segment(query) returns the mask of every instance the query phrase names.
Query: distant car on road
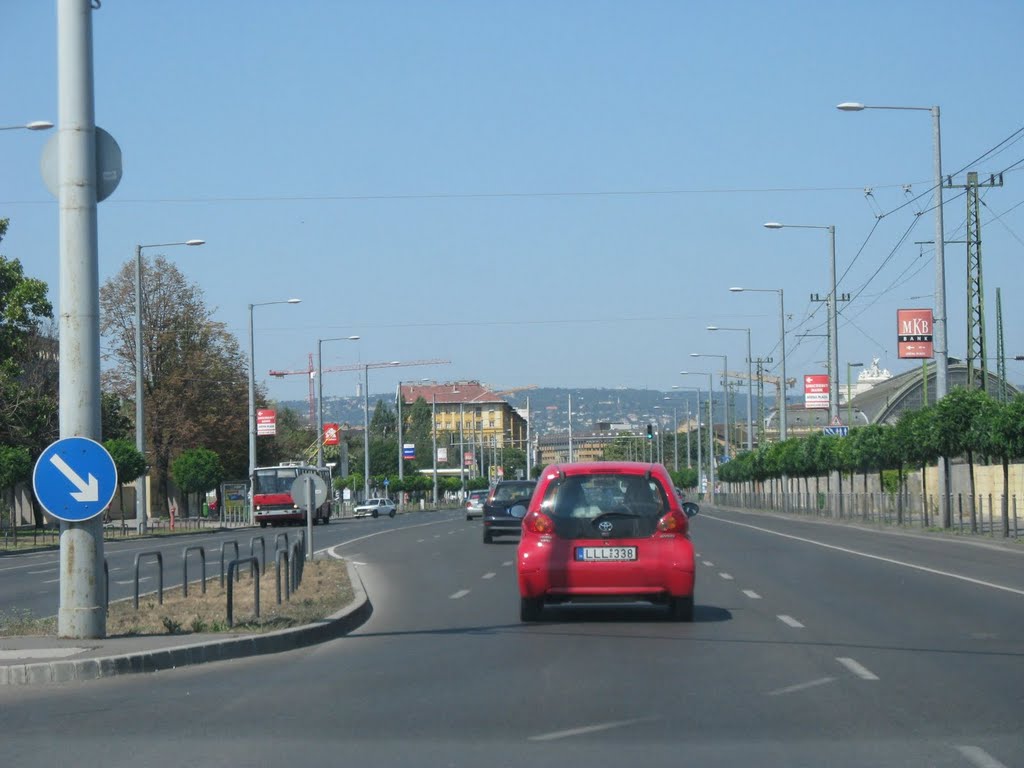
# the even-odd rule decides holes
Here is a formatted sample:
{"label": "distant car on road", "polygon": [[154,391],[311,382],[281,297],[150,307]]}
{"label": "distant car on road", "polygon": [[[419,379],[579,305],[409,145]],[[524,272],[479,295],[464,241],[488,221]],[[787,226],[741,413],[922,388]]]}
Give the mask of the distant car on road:
{"label": "distant car on road", "polygon": [[353,511],[354,517],[360,517],[371,516],[375,519],[381,515],[387,515],[393,518],[396,514],[396,506],[394,502],[386,498],[371,498],[356,506]]}
{"label": "distant car on road", "polygon": [[671,619],[692,622],[694,610],[695,550],[689,536],[689,518],[699,510],[692,502],[681,503],[664,466],[637,462],[595,462],[548,466],[528,507],[517,505],[511,513],[522,518],[522,530],[517,559],[521,621],[539,621],[545,604],[572,602],[648,602],[667,606]]}
{"label": "distant car on road", "polygon": [[486,499],[489,494],[489,490],[473,490],[469,491],[465,504],[466,519],[471,520],[483,514],[483,505]]}
{"label": "distant car on road", "polygon": [[532,480],[510,480],[497,483],[483,505],[483,543],[491,543],[495,536],[507,534],[519,534],[521,528],[522,520],[511,515],[509,511],[512,506],[528,504],[536,486],[536,482]]}

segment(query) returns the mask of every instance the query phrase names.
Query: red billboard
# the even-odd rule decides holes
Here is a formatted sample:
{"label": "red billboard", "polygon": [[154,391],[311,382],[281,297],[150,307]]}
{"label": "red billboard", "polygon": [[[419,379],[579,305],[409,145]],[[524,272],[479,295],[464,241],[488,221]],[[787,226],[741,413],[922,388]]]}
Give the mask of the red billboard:
{"label": "red billboard", "polygon": [[898,333],[898,358],[903,359],[928,359],[933,358],[933,313],[931,309],[898,309],[897,313]]}
{"label": "red billboard", "polygon": [[804,385],[805,409],[828,409],[830,405],[829,399],[829,376],[826,374],[812,374],[804,376]]}
{"label": "red billboard", "polygon": [[339,425],[336,423],[325,423],[323,426],[323,445],[339,445]]}
{"label": "red billboard", "polygon": [[272,409],[257,409],[256,419],[257,435],[262,436],[272,436],[276,435],[276,412]]}

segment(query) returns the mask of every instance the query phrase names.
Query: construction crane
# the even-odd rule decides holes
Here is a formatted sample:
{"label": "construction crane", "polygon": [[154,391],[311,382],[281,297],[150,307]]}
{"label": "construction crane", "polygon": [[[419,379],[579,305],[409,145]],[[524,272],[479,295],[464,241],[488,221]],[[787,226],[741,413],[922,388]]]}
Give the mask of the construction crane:
{"label": "construction crane", "polygon": [[[366,369],[450,364],[451,360],[437,359],[425,359],[423,360],[378,362],[351,364],[347,365],[326,367],[322,369],[322,373],[349,371],[360,371]],[[309,412],[310,424],[315,425],[317,421],[316,416],[316,403],[314,382],[317,371],[313,361],[313,353],[309,353],[308,369],[290,370],[269,370],[268,375],[279,378],[289,375],[307,375],[309,382]]]}
{"label": "construction crane", "polygon": [[494,392],[495,395],[502,396],[514,394],[523,391],[527,391],[537,389],[539,385],[533,384],[527,385],[514,387]]}

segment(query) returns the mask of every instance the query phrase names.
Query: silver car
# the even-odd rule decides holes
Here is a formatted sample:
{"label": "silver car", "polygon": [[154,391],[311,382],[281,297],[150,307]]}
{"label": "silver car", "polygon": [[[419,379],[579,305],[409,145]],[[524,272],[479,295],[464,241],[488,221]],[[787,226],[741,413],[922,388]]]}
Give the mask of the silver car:
{"label": "silver car", "polygon": [[396,506],[394,502],[386,498],[371,498],[356,506],[353,513],[355,517],[371,516],[375,519],[381,515],[387,515],[393,518],[396,514]]}
{"label": "silver car", "polygon": [[466,520],[471,520],[475,517],[481,517],[483,513],[483,505],[490,491],[486,490],[471,490],[468,493],[465,503]]}

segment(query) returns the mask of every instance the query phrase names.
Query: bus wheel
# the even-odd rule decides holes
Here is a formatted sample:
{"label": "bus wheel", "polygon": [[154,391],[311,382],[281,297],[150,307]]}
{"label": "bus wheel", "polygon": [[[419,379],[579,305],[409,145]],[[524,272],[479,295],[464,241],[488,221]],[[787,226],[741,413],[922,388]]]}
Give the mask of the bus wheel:
{"label": "bus wheel", "polygon": [[262,528],[266,528],[267,526],[267,522],[265,521],[260,521],[260,527]]}

